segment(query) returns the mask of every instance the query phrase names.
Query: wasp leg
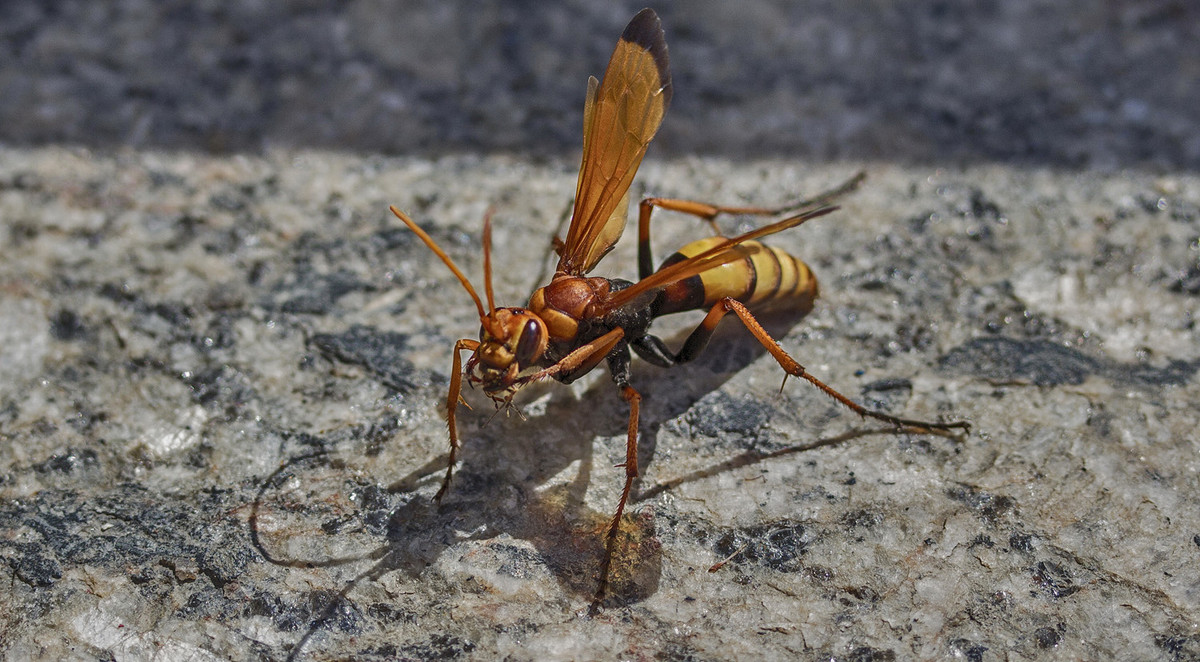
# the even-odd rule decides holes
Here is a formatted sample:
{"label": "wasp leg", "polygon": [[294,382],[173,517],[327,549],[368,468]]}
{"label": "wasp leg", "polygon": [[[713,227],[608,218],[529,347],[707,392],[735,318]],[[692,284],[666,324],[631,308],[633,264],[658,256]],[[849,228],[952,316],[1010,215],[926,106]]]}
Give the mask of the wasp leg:
{"label": "wasp leg", "polygon": [[[591,369],[610,353],[624,335],[624,330],[618,327],[604,335],[578,348],[556,363],[516,382],[520,385],[548,377],[556,377],[568,382]],[[478,349],[480,342],[470,339],[461,339],[455,343],[451,381],[446,404],[450,443],[451,447],[446,474],[439,490],[435,495],[435,501],[440,501],[449,487],[460,444],[458,440],[456,422],[456,410],[459,403],[467,404],[461,398],[461,387],[463,375],[460,352],[464,349],[474,351]]]}
{"label": "wasp leg", "polygon": [[[517,384],[521,385],[552,376],[568,383],[591,369],[611,353],[624,336],[624,330],[618,327],[598,338],[581,346],[554,364],[533,374],[518,380]],[[457,433],[456,420],[456,410],[459,403],[467,404],[461,399],[461,389],[463,372],[460,353],[463,349],[474,351],[479,347],[479,342],[471,339],[461,339],[455,343],[451,380],[446,404],[450,443],[450,449],[447,470],[441,486],[433,499],[439,502],[448,489],[460,446]]]}
{"label": "wasp leg", "polygon": [[605,596],[607,591],[612,560],[615,553],[622,516],[630,495],[633,482],[639,476],[637,439],[641,395],[629,385],[630,369],[630,355],[628,347],[623,345],[608,356],[609,367],[614,381],[621,390],[622,398],[631,405],[627,433],[626,460],[620,465],[625,467],[625,481],[620,499],[606,536],[605,554],[601,563],[599,584],[592,605],[592,611],[598,610]]}
{"label": "wasp leg", "polygon": [[577,348],[554,364],[535,373],[517,380],[516,385],[522,385],[550,377],[569,383],[592,369],[613,350],[624,336],[624,328],[618,327],[605,334]]}
{"label": "wasp leg", "polygon": [[970,423],[963,421],[938,423],[898,417],[868,409],[858,404],[809,373],[804,367],[785,352],[775,339],[770,336],[744,304],[731,298],[725,298],[715,304],[701,323],[688,338],[679,352],[672,357],[658,338],[647,336],[633,346],[643,358],[650,354],[655,357],[647,360],[671,358],[677,363],[683,363],[694,359],[703,350],[718,324],[727,313],[734,312],[743,324],[775,359],[788,375],[802,378],[860,416],[873,418],[900,427],[920,431],[959,429],[969,431]]}
{"label": "wasp leg", "polygon": [[688,200],[652,197],[643,199],[639,204],[639,278],[644,279],[655,271],[649,243],[650,239],[650,217],[654,207],[680,212],[695,216],[709,223],[715,236],[723,236],[714,221],[719,214],[746,215],[776,215],[808,208],[814,208],[826,205],[840,197],[854,191],[865,178],[865,173],[861,171],[850,179],[836,187],[812,197],[796,201],[780,207],[724,206]]}
{"label": "wasp leg", "polygon": [[453,353],[453,361],[450,384],[446,406],[450,445],[450,450],[446,473],[441,486],[433,499],[439,502],[446,492],[450,483],[460,444],[458,438],[456,424],[456,409],[461,399],[461,389],[463,372],[460,352],[465,349],[474,352],[479,346],[479,342],[471,339],[461,339],[456,342]]}
{"label": "wasp leg", "polygon": [[670,351],[661,339],[656,336],[647,334],[630,342],[633,350],[644,360],[656,366],[664,368],[670,368],[681,362],[678,356]]}

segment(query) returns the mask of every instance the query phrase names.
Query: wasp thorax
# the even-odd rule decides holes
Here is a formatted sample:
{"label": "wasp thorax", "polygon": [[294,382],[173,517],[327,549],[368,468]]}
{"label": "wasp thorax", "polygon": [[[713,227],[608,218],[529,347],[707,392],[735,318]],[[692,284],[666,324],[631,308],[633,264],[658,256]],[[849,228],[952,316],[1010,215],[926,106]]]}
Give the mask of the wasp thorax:
{"label": "wasp thorax", "polygon": [[527,370],[536,366],[546,350],[548,339],[547,328],[540,318],[524,308],[496,308],[483,321],[480,332],[480,345],[476,352],[479,380],[487,391],[507,389]]}

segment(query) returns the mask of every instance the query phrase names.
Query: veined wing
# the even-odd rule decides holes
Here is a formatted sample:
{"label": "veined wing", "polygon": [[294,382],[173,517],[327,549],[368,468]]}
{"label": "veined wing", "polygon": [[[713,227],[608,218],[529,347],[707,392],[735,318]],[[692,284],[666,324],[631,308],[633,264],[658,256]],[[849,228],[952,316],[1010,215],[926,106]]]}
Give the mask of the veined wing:
{"label": "veined wing", "polygon": [[622,233],[626,219],[628,189],[650,142],[660,125],[669,103],[672,91],[666,46],[660,22],[654,11],[645,8],[631,20],[619,40],[600,85],[590,80],[584,118],[583,153],[571,223],[560,254],[557,270],[573,275],[587,273],[610,250]]}

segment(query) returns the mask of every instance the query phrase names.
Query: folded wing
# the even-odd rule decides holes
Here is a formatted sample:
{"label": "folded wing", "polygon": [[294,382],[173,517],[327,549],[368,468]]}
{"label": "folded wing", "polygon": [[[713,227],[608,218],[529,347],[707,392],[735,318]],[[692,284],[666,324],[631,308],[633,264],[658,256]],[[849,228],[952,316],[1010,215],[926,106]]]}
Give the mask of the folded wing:
{"label": "folded wing", "polygon": [[615,49],[601,83],[591,79],[585,108],[583,153],[571,223],[560,253],[558,271],[579,276],[590,271],[618,240],[624,228],[628,205],[628,190],[650,142],[660,125],[671,98],[671,83],[666,46],[659,18],[651,9],[644,9],[635,16],[626,28]]}

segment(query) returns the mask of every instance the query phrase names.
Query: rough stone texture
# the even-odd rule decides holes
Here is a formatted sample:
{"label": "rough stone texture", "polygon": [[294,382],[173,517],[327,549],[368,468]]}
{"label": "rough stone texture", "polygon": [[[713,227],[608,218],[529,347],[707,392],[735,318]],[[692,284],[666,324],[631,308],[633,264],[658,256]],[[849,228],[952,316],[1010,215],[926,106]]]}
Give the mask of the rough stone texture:
{"label": "rough stone texture", "polygon": [[[867,184],[836,214],[771,239],[812,264],[824,296],[807,319],[770,319],[769,327],[812,372],[862,403],[902,416],[971,420],[969,437],[898,435],[849,414],[797,379],[779,391],[779,367],[730,320],[701,361],[668,372],[637,363],[634,382],[644,395],[639,482],[607,609],[588,617],[604,527],[619,495],[626,409],[602,371],[569,387],[551,384],[524,394],[521,417],[495,416],[477,392],[460,420],[467,447],[449,496],[431,504],[447,459],[443,407],[453,340],[476,334],[475,310],[455,279],[385,208],[406,208],[480,284],[479,220],[494,205],[498,297],[517,303],[545,276],[548,242],[574,188],[584,79],[600,72],[620,29],[641,3],[386,2],[312,3],[9,1],[0,4],[0,656],[6,659],[839,659],[1200,659],[1200,490],[1197,459],[1200,278],[1200,5],[1177,0],[852,3],[771,1],[662,3],[677,93],[633,192],[774,205],[868,171]],[[662,214],[653,227],[658,256],[709,231],[691,219]],[[597,273],[632,278],[636,243],[628,236]],[[695,316],[655,324],[671,344],[698,322]]]}
{"label": "rough stone texture", "polygon": [[[605,524],[619,494],[626,409],[602,370],[571,387],[550,384],[525,397],[524,417],[495,417],[477,392],[461,418],[467,448],[446,502],[431,504],[446,458],[441,414],[453,339],[476,333],[475,310],[451,274],[385,211],[392,202],[411,212],[478,283],[480,218],[494,204],[498,297],[512,303],[527,295],[574,182],[574,164],[500,157],[424,160],[286,152],[261,158],[0,148],[0,516],[0,654],[9,659],[429,659],[738,658],[1195,659],[1200,653],[1200,487],[1197,476],[1200,179],[1192,175],[1100,174],[983,166],[955,170],[854,162],[805,167],[783,161],[651,160],[634,192],[772,204],[834,184],[865,167],[868,183],[838,213],[772,239],[814,266],[824,297],[806,319],[773,322],[784,346],[821,378],[868,405],[911,417],[966,417],[976,426],[966,439],[897,435],[856,418],[796,379],[779,392],[780,371],[747,334],[728,321],[703,361],[667,372],[638,363],[634,379],[644,395],[641,481],[627,528],[613,599],[601,615],[586,617]],[[705,231],[690,219],[663,214],[654,227],[659,255]],[[632,277],[635,243],[627,239],[598,269],[605,275]],[[669,341],[678,342],[693,317],[660,325]]]}

